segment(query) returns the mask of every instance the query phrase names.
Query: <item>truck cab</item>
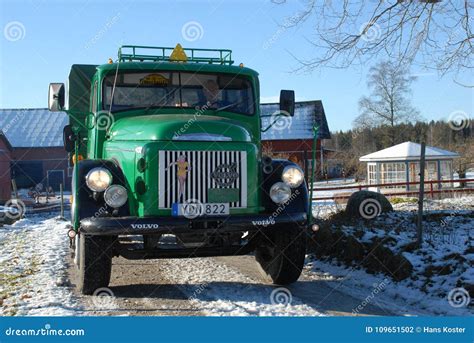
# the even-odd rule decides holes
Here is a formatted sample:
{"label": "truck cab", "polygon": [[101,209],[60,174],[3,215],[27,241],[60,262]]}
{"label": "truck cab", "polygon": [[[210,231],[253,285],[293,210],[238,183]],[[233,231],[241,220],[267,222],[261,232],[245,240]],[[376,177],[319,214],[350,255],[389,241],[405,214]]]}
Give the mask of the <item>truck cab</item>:
{"label": "truck cab", "polygon": [[[67,88],[61,83],[51,83],[49,91],[49,110],[64,111],[69,115],[70,124],[64,128],[64,145],[74,164],[70,237],[79,274],[79,288],[85,294],[92,294],[110,282],[112,256],[122,256],[127,259],[184,258],[248,254],[253,252],[265,280],[278,284],[287,284],[297,281],[304,263],[306,230],[308,223],[308,193],[303,172],[299,166],[289,161],[262,156],[261,141],[261,123],[258,73],[242,64],[233,66],[232,51],[224,49],[184,49],[178,44],[175,48],[135,46],[121,46],[117,60],[101,65],[72,65]],[[272,115],[272,125],[281,116],[292,116],[294,112],[294,91],[281,90],[280,111]]]}

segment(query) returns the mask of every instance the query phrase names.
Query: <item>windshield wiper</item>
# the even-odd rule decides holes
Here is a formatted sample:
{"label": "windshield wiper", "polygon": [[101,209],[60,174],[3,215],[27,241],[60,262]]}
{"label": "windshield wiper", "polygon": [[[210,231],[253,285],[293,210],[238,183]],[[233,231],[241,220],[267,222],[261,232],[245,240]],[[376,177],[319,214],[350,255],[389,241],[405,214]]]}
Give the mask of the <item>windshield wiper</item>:
{"label": "windshield wiper", "polygon": [[232,103],[228,105],[218,108],[215,111],[217,112],[222,111],[229,108],[233,107],[241,103],[243,101],[239,101],[239,102]]}

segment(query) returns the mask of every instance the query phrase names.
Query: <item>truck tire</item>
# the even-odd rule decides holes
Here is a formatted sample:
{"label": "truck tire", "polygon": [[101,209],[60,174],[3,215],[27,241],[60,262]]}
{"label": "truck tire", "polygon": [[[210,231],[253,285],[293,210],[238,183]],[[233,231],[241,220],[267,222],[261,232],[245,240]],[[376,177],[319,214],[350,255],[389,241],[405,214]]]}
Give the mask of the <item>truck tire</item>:
{"label": "truck tire", "polygon": [[291,228],[289,229],[279,229],[267,234],[262,234],[261,242],[256,249],[256,260],[260,267],[263,277],[266,282],[271,282],[277,285],[287,285],[297,281],[302,271],[304,264],[306,248],[306,232],[300,228]]}
{"label": "truck tire", "polygon": [[98,288],[107,287],[110,281],[112,265],[113,245],[116,237],[90,236],[81,234],[75,237],[79,239],[79,282],[78,287],[81,293],[87,295],[92,295]]}

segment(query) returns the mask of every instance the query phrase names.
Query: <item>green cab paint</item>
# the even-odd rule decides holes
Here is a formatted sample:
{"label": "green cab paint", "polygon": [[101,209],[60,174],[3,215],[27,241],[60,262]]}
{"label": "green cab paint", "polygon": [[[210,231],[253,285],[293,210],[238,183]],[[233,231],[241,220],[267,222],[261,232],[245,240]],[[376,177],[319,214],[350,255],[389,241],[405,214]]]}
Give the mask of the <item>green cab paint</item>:
{"label": "green cab paint", "polygon": [[[133,216],[171,215],[170,201],[184,202],[183,196],[178,200],[174,189],[164,191],[159,187],[177,187],[176,171],[170,171],[171,176],[162,171],[167,168],[176,168],[177,161],[168,158],[179,159],[179,152],[185,152],[193,162],[188,173],[185,187],[189,187],[186,194],[197,195],[206,202],[230,202],[230,214],[258,213],[262,210],[259,187],[262,176],[259,166],[261,146],[261,134],[259,106],[259,90],[258,73],[250,68],[232,65],[228,50],[222,50],[221,61],[196,61],[189,57],[186,63],[172,62],[168,59],[150,58],[120,53],[118,61],[101,65],[73,65],[69,78],[69,107],[70,123],[80,134],[78,152],[86,159],[100,159],[111,160],[118,164],[124,174],[129,195],[129,212]],[[114,86],[129,76],[140,75],[146,82],[138,83],[134,86],[145,87],[167,82],[167,77],[176,79],[191,75],[212,75],[217,80],[243,80],[249,84],[254,110],[243,114],[231,109],[188,106],[153,106],[113,111],[106,102],[106,96],[116,100],[127,81],[123,81],[120,87]],[[221,168],[224,175],[237,166],[239,170],[234,172],[239,175],[234,183],[226,186],[216,184],[216,180],[207,175],[205,179],[197,173],[218,174],[214,169]],[[209,189],[202,189],[193,182],[204,182]],[[105,80],[114,80],[112,90],[106,86]],[[188,85],[180,79],[182,90]],[[159,197],[167,197],[167,201],[160,203]],[[144,164],[146,168],[137,168],[139,162]],[[133,86],[126,90],[133,93]],[[245,161],[241,161],[241,156],[245,156]]]}

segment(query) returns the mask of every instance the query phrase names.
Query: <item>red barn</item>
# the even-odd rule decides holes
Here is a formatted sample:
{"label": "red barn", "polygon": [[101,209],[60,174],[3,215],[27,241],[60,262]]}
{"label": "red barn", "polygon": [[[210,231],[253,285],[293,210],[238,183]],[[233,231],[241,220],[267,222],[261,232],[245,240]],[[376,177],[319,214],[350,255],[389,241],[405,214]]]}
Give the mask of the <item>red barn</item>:
{"label": "red barn", "polygon": [[305,170],[305,174],[309,175],[311,164],[313,148],[313,129],[315,125],[319,126],[316,149],[316,171],[319,175],[325,169],[326,149],[321,149],[323,140],[331,138],[322,102],[321,100],[296,102],[295,109],[295,113],[293,117],[275,117],[275,113],[279,113],[279,103],[265,104],[261,104],[262,122],[262,128],[264,129],[272,122],[276,121],[273,127],[262,133],[262,141],[265,153],[278,157],[287,158],[299,164]]}
{"label": "red barn", "polygon": [[10,166],[12,146],[10,144],[8,140],[2,131],[0,131],[0,205],[2,205],[11,198],[11,177]]}
{"label": "red barn", "polygon": [[11,145],[11,161],[10,165],[12,178],[15,179],[18,189],[31,187],[41,183],[46,187],[50,185],[55,191],[59,189],[61,182],[66,189],[70,189],[71,179],[71,171],[68,160],[67,154],[63,148],[62,133],[64,126],[68,124],[68,116],[62,112],[51,112],[47,109],[5,109],[0,111],[0,127]]}

